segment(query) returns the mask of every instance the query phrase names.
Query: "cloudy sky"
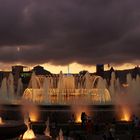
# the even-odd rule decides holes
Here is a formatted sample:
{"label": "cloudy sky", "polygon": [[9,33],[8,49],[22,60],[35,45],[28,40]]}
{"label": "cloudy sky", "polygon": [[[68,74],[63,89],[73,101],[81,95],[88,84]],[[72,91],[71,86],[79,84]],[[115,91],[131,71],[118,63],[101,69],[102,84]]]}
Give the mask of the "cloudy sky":
{"label": "cloudy sky", "polygon": [[5,69],[14,64],[23,64],[29,66],[33,66],[37,64],[41,64],[50,70],[56,71],[59,69],[66,69],[67,64],[71,64],[71,69],[75,71],[77,65],[77,70],[84,69],[94,69],[94,65],[103,63],[119,66],[129,66],[138,65],[140,61],[140,0],[0,0],[0,69]]}

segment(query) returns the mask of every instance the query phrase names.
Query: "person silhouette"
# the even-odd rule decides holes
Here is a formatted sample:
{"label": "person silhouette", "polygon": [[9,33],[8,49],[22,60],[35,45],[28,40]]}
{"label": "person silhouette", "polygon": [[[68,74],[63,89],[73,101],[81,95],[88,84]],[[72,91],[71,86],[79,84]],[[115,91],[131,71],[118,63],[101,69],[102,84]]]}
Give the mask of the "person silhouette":
{"label": "person silhouette", "polygon": [[82,127],[84,130],[86,125],[87,120],[87,116],[85,112],[82,112],[81,115]]}

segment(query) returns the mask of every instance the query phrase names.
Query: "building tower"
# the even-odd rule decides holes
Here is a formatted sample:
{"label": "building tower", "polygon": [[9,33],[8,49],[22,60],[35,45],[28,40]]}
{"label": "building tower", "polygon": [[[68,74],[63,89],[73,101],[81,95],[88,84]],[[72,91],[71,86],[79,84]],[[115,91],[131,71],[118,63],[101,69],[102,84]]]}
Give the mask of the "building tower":
{"label": "building tower", "polygon": [[104,77],[104,64],[97,64],[96,67],[96,74],[99,76]]}

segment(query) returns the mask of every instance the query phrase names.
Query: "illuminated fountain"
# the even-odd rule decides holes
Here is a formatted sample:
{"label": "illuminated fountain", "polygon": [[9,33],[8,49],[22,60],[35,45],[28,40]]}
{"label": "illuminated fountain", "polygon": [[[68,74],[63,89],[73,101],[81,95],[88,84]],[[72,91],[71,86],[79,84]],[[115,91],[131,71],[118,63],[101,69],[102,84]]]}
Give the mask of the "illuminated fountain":
{"label": "illuminated fountain", "polygon": [[27,129],[25,133],[23,134],[23,138],[21,139],[26,140],[32,140],[36,138],[36,137],[33,130],[30,128],[30,123],[28,118],[29,117],[25,118],[25,123],[27,127]]}
{"label": "illuminated fountain", "polygon": [[[107,83],[107,81],[101,77],[99,76],[89,74],[88,72],[84,75],[76,75],[76,76],[69,74],[64,75],[61,71],[59,75],[40,76],[42,75],[37,76],[33,71],[33,73],[30,80],[28,88],[25,89],[23,94],[22,95],[23,89],[23,85],[21,79],[18,80],[17,88],[14,87],[14,79],[12,74],[9,74],[9,77],[2,80],[0,91],[0,98],[1,103],[5,102],[14,103],[20,103],[21,98],[24,99],[34,102],[38,104],[53,105],[63,105],[84,104],[117,104],[118,101],[116,101],[119,96],[123,96],[125,93],[125,97],[128,101],[128,98],[138,103],[140,102],[139,96],[140,86],[140,77],[138,76],[133,80],[130,74],[127,75],[127,81],[126,86],[120,84],[119,79],[116,79],[115,73],[114,72],[112,73],[110,82]],[[76,102],[80,100],[82,102]]]}
{"label": "illuminated fountain", "polygon": [[110,103],[111,101],[111,97],[109,92],[106,87],[106,81],[100,77],[94,75],[92,76],[88,73],[87,73],[82,77],[75,77],[72,75],[64,75],[61,71],[58,77],[49,76],[49,77],[40,76],[36,76],[35,73],[32,74],[31,79],[29,85],[29,87],[24,91],[23,98],[37,103],[46,104],[76,104],[79,99],[81,100],[81,104],[94,104],[98,103],[102,104]]}
{"label": "illuminated fountain", "polygon": [[4,123],[2,119],[2,117],[0,117],[0,125],[3,125]]}
{"label": "illuminated fountain", "polygon": [[28,130],[24,133],[23,138],[23,140],[32,140],[36,138],[34,133],[32,129],[26,129]]}
{"label": "illuminated fountain", "polygon": [[55,139],[58,140],[64,140],[63,132],[62,129],[60,129],[59,134],[59,136]]}
{"label": "illuminated fountain", "polygon": [[6,100],[4,99],[8,98],[8,94],[7,83],[7,79],[5,78],[2,80],[0,92],[1,96],[2,97],[0,98]]}
{"label": "illuminated fountain", "polygon": [[137,114],[139,111],[139,107],[138,107],[140,102],[140,98],[139,94],[140,88],[140,78],[137,74],[136,78],[132,78],[131,74],[127,74],[126,79],[126,83],[121,85],[119,81],[119,79],[116,79],[114,71],[111,76],[110,84],[109,89],[111,96],[113,104],[114,105],[115,105],[117,115],[119,119],[119,120],[124,121],[131,121],[130,119],[133,114]]}
{"label": "illuminated fountain", "polygon": [[22,102],[22,116],[24,116],[24,118],[29,118],[31,122],[35,122],[39,121],[39,118],[40,116],[38,107],[34,104],[31,102],[26,101]]}
{"label": "illuminated fountain", "polygon": [[46,124],[46,128],[44,132],[45,136],[49,137],[50,138],[51,138],[49,125],[49,118],[48,118],[45,124]]}
{"label": "illuminated fountain", "polygon": [[1,101],[10,101],[10,102],[14,101],[15,97],[14,84],[14,79],[12,74],[10,72],[8,79],[6,78],[3,79],[1,84],[0,93]]}
{"label": "illuminated fountain", "polygon": [[19,77],[18,82],[17,89],[16,96],[18,99],[22,97],[21,96],[23,93],[23,85],[21,77],[20,79]]}
{"label": "illuminated fountain", "polygon": [[[81,123],[82,122],[81,117],[82,112],[85,112],[87,116],[92,116],[93,114],[89,108],[88,106],[84,106],[75,105],[71,106],[71,109],[73,113],[72,115],[74,116],[75,123]],[[73,118],[72,117],[72,119],[73,119]]]}
{"label": "illuminated fountain", "polygon": [[81,111],[76,112],[76,118],[75,122],[77,123],[81,123],[82,122],[81,119],[81,112],[83,111],[79,110]]}
{"label": "illuminated fountain", "polygon": [[132,114],[131,113],[128,108],[122,108],[121,112],[120,116],[121,114],[121,116],[120,120],[123,121],[130,121],[131,119]]}
{"label": "illuminated fountain", "polygon": [[[85,75],[79,75],[63,74],[61,71],[59,75],[51,75],[47,76],[37,75],[33,72],[33,73],[30,80],[28,88],[26,88],[22,96],[23,85],[21,79],[18,80],[18,85],[16,89],[14,86],[13,77],[11,73],[8,78],[4,78],[1,84],[0,94],[0,98],[4,101],[8,101],[8,103],[14,103],[15,99],[19,100],[19,103],[22,104],[21,99],[21,98],[34,103],[37,105],[71,105],[69,106],[76,105],[110,105],[121,106],[122,108],[126,107],[130,108],[130,113],[132,114],[136,112],[135,110],[140,101],[139,90],[140,92],[140,78],[138,75],[134,80],[129,73],[127,76],[127,80],[125,84],[121,84],[119,80],[120,79],[117,79],[114,72],[111,74],[111,78],[110,81],[106,81],[106,80],[99,76],[93,75],[87,72]],[[31,110],[30,114],[30,118],[34,121],[38,121],[39,120],[33,116],[37,116],[35,115],[34,115]],[[16,90],[16,92],[13,91],[14,87]]]}

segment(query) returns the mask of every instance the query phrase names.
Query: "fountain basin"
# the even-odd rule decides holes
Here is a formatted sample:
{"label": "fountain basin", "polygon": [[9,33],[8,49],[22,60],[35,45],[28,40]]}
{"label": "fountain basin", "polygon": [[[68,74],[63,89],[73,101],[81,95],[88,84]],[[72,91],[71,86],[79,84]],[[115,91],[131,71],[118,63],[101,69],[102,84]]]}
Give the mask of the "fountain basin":
{"label": "fountain basin", "polygon": [[25,140],[53,140],[49,137],[47,137],[43,135],[36,135],[36,138],[32,139],[22,139]]}
{"label": "fountain basin", "polygon": [[26,128],[26,127],[23,121],[18,121],[6,120],[8,121],[4,121],[4,123],[0,125],[0,139],[9,139],[13,138],[18,137],[25,132]]}

